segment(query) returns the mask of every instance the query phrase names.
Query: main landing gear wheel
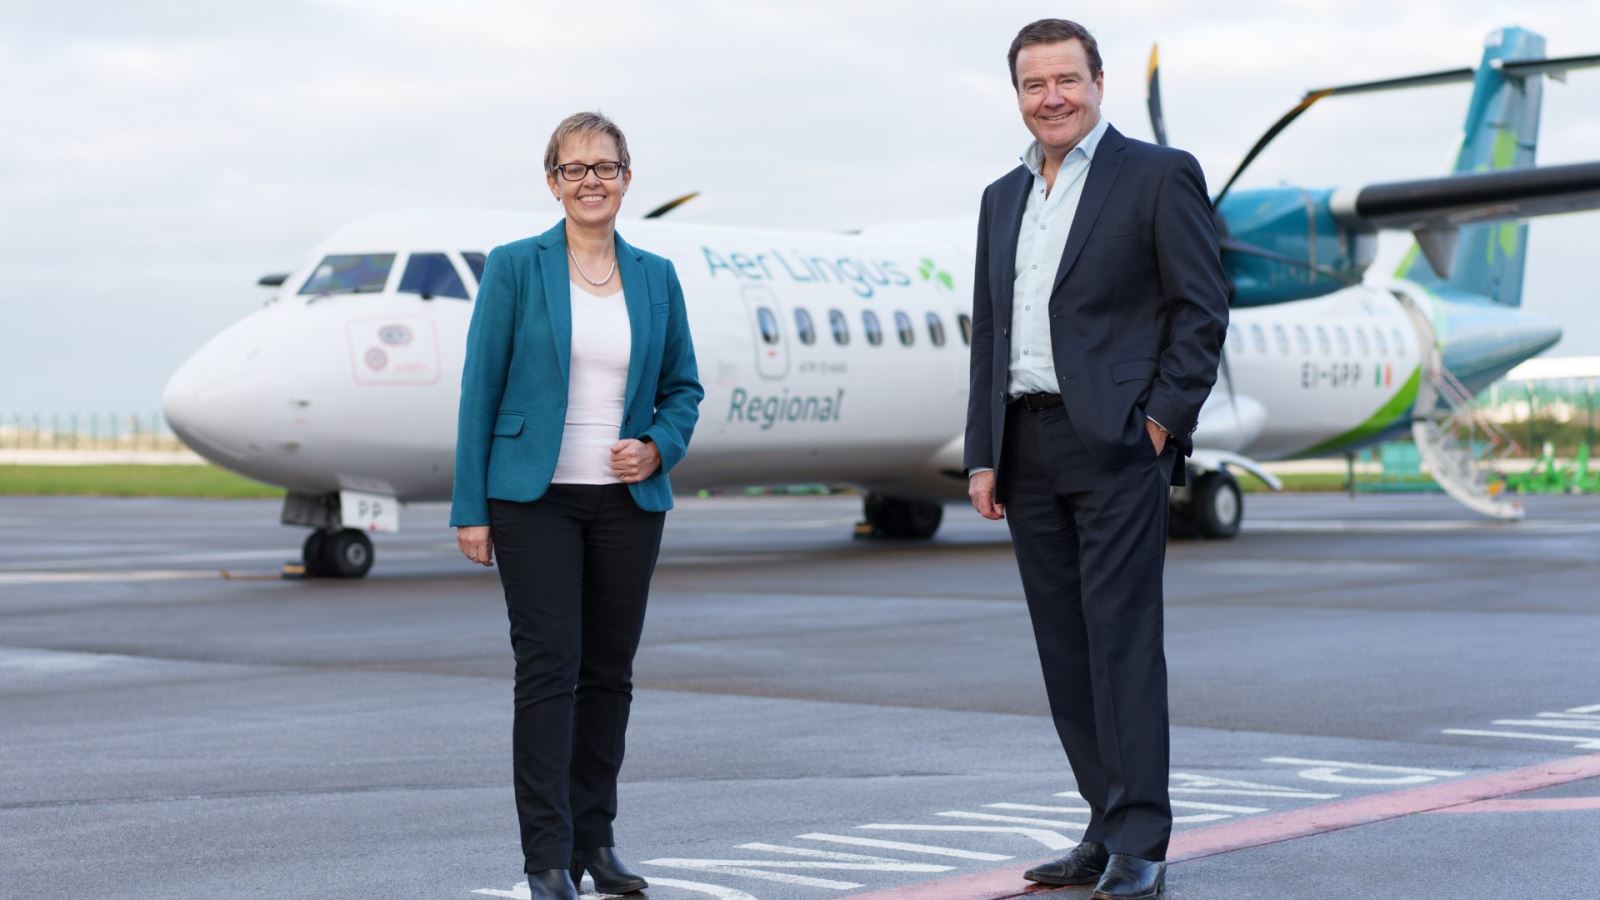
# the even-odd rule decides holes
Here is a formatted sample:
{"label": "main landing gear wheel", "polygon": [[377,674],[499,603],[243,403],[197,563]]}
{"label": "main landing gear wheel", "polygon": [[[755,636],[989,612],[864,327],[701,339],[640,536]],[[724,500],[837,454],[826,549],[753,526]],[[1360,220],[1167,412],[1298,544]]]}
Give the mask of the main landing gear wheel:
{"label": "main landing gear wheel", "polygon": [[864,501],[864,515],[868,524],[872,526],[874,533],[885,537],[903,539],[929,539],[935,534],[942,520],[943,505],[936,503],[887,497],[876,493],[869,493]]}
{"label": "main landing gear wheel", "polygon": [[303,559],[306,576],[353,579],[364,577],[370,569],[374,560],[374,553],[372,543],[365,533],[354,529],[344,529],[336,531],[326,531],[318,529],[309,535],[303,546]]}
{"label": "main landing gear wheel", "polygon": [[1201,473],[1192,483],[1190,508],[1188,517],[1197,535],[1204,538],[1233,538],[1239,533],[1243,514],[1242,491],[1233,476],[1225,470]]}

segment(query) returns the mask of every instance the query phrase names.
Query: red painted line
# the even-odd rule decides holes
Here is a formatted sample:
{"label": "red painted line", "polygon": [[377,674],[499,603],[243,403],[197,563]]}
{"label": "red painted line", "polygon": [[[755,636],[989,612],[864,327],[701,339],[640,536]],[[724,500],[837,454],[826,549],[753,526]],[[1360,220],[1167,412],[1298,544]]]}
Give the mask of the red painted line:
{"label": "red painted line", "polygon": [[1487,800],[1431,811],[1437,814],[1473,813],[1507,813],[1594,810],[1600,810],[1600,797],[1562,797],[1564,798],[1497,799]]}
{"label": "red painted line", "polygon": [[[1534,790],[1600,777],[1600,753],[1562,759],[1524,768],[1383,793],[1362,796],[1175,833],[1168,850],[1169,864],[1272,844],[1421,813],[1448,811]],[[1022,879],[1022,872],[1036,863],[1031,861],[1021,868],[1009,867],[849,896],[854,900],[997,900],[1070,890],[1030,884]]]}

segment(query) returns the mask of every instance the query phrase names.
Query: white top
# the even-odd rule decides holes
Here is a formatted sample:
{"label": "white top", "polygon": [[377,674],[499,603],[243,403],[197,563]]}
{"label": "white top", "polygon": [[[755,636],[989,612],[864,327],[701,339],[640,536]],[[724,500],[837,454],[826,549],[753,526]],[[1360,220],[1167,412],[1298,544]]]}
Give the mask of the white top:
{"label": "white top", "polygon": [[1042,174],[1043,154],[1037,140],[1029,146],[1022,160],[1033,176],[1018,237],[1015,264],[1009,394],[1013,396],[1034,392],[1059,393],[1061,389],[1055,371],[1050,333],[1049,301],[1090,165],[1098,145],[1109,125],[1103,116],[1096,126],[1066,155],[1047,194],[1046,183]]}
{"label": "white top", "polygon": [[605,298],[594,295],[574,281],[571,285],[571,346],[567,412],[553,483],[572,484],[610,484],[621,483],[610,465],[610,447],[620,439],[631,345],[631,332],[624,291]]}

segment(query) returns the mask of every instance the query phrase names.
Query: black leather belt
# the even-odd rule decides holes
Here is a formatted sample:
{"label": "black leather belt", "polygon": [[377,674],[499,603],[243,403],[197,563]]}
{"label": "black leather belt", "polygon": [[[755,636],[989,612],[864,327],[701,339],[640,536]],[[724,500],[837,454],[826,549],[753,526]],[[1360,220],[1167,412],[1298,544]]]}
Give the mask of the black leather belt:
{"label": "black leather belt", "polygon": [[1012,399],[1013,403],[1019,404],[1031,411],[1040,411],[1061,406],[1063,402],[1060,393],[1044,393],[1040,392],[1020,395]]}

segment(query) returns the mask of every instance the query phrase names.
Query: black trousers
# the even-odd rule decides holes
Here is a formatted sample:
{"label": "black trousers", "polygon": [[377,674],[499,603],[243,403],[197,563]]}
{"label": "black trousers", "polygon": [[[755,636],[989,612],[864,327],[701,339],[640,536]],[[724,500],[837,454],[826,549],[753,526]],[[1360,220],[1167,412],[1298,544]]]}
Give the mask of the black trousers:
{"label": "black trousers", "polygon": [[1007,411],[1000,489],[1035,635],[1054,723],[1083,797],[1092,809],[1084,839],[1104,844],[1110,851],[1158,861],[1165,858],[1172,818],[1168,792],[1169,742],[1162,583],[1167,531],[1169,481],[1177,454],[1170,444],[1159,457],[1147,441],[1144,454],[1120,468],[1108,470],[1087,453],[1063,407],[1034,412],[1014,403]]}
{"label": "black trousers", "polygon": [[526,870],[530,873],[570,866],[574,848],[613,847],[612,824],[617,812],[617,778],[623,757],[632,690],[632,664],[642,630],[649,584],[657,557],[665,513],[640,511],[624,485],[556,485],[538,500],[527,503],[490,500],[491,534],[506,599],[515,664],[513,744],[514,788]]}

